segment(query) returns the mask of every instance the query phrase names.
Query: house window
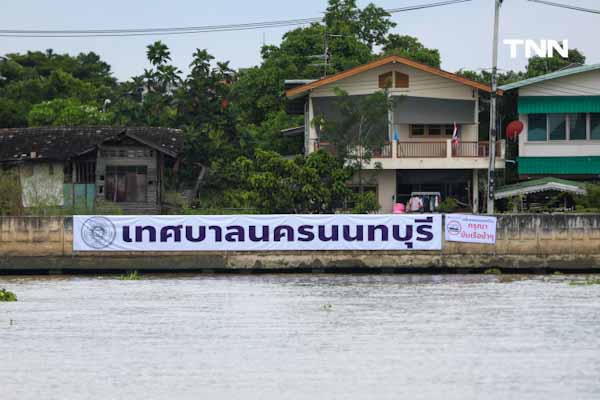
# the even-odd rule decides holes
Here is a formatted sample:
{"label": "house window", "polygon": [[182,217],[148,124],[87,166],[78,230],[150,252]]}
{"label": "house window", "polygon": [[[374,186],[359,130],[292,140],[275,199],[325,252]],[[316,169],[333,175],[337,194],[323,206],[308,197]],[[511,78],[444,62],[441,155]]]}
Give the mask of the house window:
{"label": "house window", "polygon": [[600,140],[600,113],[591,113],[590,116],[590,136],[591,140]]}
{"label": "house window", "polygon": [[587,115],[583,113],[576,114],[569,114],[569,140],[587,140]]}
{"label": "house window", "polygon": [[549,139],[550,141],[557,140],[566,140],[566,118],[565,114],[548,114]]}
{"label": "house window", "polygon": [[454,129],[452,125],[411,125],[410,128],[411,136],[420,137],[451,137]]}
{"label": "house window", "polygon": [[442,132],[442,127],[437,125],[432,125],[428,126],[428,135],[431,136],[441,136]]}
{"label": "house window", "polygon": [[384,89],[392,87],[392,73],[390,70],[390,72],[380,75],[379,76],[379,87],[380,89]]}
{"label": "house window", "polygon": [[411,125],[411,135],[414,136],[425,136],[426,132],[426,126],[424,125]]}
{"label": "house window", "polygon": [[106,167],[104,191],[106,200],[116,202],[143,202],[147,201],[147,180],[148,172],[146,166],[116,166],[110,165]]}
{"label": "house window", "polygon": [[545,114],[529,114],[528,117],[528,141],[547,141],[547,119]]}
{"label": "house window", "polygon": [[409,86],[409,76],[406,74],[399,72],[395,72],[395,88],[408,88]]}

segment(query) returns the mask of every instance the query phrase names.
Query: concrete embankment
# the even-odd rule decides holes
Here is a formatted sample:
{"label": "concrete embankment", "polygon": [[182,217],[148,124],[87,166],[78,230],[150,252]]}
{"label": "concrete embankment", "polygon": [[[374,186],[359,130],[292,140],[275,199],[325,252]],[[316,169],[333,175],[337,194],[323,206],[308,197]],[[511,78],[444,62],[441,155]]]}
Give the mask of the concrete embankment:
{"label": "concrete embankment", "polygon": [[485,245],[443,242],[442,251],[346,251],[306,252],[289,251],[275,252],[111,253],[73,252],[73,221],[71,217],[0,217],[0,273],[90,272],[155,271],[206,271],[210,272],[233,271],[283,272],[318,271],[355,272],[359,271],[386,272],[428,272],[438,271],[475,272],[495,267],[510,271],[582,271],[600,272],[600,215],[584,214],[529,215],[499,215],[496,245]]}

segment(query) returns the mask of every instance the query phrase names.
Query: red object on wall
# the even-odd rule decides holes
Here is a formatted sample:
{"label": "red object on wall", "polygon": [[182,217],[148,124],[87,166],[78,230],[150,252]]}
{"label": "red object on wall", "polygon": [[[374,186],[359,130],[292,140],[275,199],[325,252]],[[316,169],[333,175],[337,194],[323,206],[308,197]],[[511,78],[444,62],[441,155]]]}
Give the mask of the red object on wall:
{"label": "red object on wall", "polygon": [[516,140],[518,136],[523,132],[524,126],[522,122],[517,120],[518,121],[513,121],[509,123],[506,129],[506,135],[508,139],[512,140]]}

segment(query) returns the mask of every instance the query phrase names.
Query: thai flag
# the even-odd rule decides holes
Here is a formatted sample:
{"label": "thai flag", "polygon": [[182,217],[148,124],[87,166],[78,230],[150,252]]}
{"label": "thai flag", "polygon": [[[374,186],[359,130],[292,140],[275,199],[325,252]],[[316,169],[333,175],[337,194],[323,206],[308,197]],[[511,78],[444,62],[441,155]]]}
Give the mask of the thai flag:
{"label": "thai flag", "polygon": [[458,129],[458,127],[455,121],[454,124],[454,128],[452,138],[452,143],[453,145],[457,145],[459,142]]}

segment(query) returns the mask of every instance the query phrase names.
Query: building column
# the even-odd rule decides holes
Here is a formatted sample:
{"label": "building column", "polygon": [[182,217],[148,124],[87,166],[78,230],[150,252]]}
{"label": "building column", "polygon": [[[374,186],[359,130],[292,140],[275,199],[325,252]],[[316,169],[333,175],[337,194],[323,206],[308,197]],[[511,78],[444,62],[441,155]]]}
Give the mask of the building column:
{"label": "building column", "polygon": [[477,214],[479,211],[479,171],[476,169],[473,170],[472,191],[472,195],[473,213]]}

